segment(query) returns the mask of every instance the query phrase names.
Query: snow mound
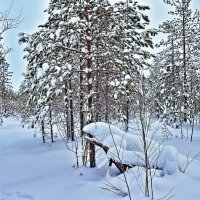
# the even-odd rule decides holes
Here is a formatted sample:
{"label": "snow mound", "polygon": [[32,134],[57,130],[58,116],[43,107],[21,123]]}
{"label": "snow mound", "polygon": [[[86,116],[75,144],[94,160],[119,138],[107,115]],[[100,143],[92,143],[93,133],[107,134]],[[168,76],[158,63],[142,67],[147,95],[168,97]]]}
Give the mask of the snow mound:
{"label": "snow mound", "polygon": [[118,146],[124,149],[126,149],[127,145],[127,144],[126,140],[122,137],[118,135],[109,135],[111,136],[107,136],[103,141],[103,145],[104,145],[110,148],[116,146]]}
{"label": "snow mound", "polygon": [[179,163],[178,152],[176,148],[170,145],[168,145],[164,147],[158,160],[158,166],[162,167],[164,170],[164,172],[170,175],[171,175],[177,172],[178,170],[179,167],[180,169]]}
{"label": "snow mound", "polygon": [[[149,154],[149,164],[151,168],[156,168],[161,169],[163,170],[165,174],[171,175],[177,172],[180,167],[178,153],[175,147],[168,145],[169,146],[161,147],[155,152],[156,156],[154,154],[153,157],[150,151]],[[107,152],[108,159],[112,159],[119,162],[132,166],[141,166],[141,167],[145,166],[144,160],[145,160],[143,152],[131,151],[129,151],[118,146],[117,147],[113,147],[109,149],[108,154]]]}
{"label": "snow mound", "polygon": [[108,159],[112,159],[116,161],[122,162],[124,164],[131,165],[129,166],[139,165],[137,166],[143,165],[143,155],[139,152],[129,151],[122,148],[118,146],[117,147],[113,147],[109,149],[108,154],[107,152]]}
{"label": "snow mound", "polygon": [[128,133],[124,133],[126,134],[122,137],[127,141],[127,145],[126,150],[133,151],[141,151],[142,147],[143,149],[142,140],[140,136]]}
{"label": "snow mound", "polygon": [[88,133],[90,134],[99,141],[103,141],[106,137],[112,135],[110,134],[117,135],[118,135],[122,137],[125,133],[125,132],[121,130],[117,127],[113,125],[103,122],[95,122],[97,123],[93,123],[86,125],[83,129],[83,131]]}
{"label": "snow mound", "polygon": [[[105,152],[103,158],[102,155],[104,154],[98,156],[98,162],[99,160],[98,169],[106,165],[110,159],[114,160],[123,164],[131,166],[137,166],[144,167],[145,163],[144,142],[141,136],[128,133],[126,133],[113,125],[102,122],[98,122],[96,123],[92,123],[84,127],[84,131],[91,134],[94,138],[96,140],[102,143],[103,145],[109,148],[105,158]],[[169,145],[163,146],[152,139],[146,137],[145,140],[146,140],[148,159],[149,167],[163,170],[165,174],[171,175],[177,172],[181,168],[179,160],[179,156],[178,152],[175,147]]]}

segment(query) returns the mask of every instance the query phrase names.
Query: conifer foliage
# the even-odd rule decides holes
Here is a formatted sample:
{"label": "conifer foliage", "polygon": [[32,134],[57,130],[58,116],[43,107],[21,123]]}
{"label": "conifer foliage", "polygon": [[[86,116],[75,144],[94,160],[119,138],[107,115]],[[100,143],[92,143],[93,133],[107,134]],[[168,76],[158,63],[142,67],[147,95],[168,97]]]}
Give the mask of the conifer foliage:
{"label": "conifer foliage", "polygon": [[154,74],[156,71],[157,81],[159,82],[158,91],[157,101],[159,105],[163,105],[158,110],[163,116],[167,124],[174,124],[177,128],[184,122],[193,123],[195,117],[198,113],[199,97],[198,98],[199,90],[198,84],[199,80],[199,61],[196,55],[199,53],[199,42],[197,41],[199,37],[199,22],[200,18],[199,11],[193,11],[190,7],[191,0],[164,1],[165,3],[170,5],[173,9],[168,13],[174,16],[174,20],[167,20],[160,25],[159,30],[167,35],[167,40],[162,40],[159,46],[163,46],[163,50],[157,55],[154,64]]}
{"label": "conifer foliage", "polygon": [[20,20],[18,16],[18,18],[12,18],[8,15],[10,15],[10,9],[4,11],[0,11],[0,125],[3,121],[3,117],[8,115],[12,113],[12,106],[13,102],[12,102],[14,98],[14,94],[12,90],[11,82],[10,82],[12,74],[9,69],[9,65],[7,61],[6,60],[6,56],[11,50],[11,49],[5,46],[3,42],[3,34],[10,29],[15,28],[18,24]]}
{"label": "conifer foliage", "polygon": [[19,39],[20,43],[28,43],[24,50],[26,53],[24,58],[28,61],[28,65],[21,88],[21,94],[27,95],[28,103],[26,108],[26,112],[34,125],[38,124],[41,128],[43,123],[49,124],[49,121],[55,122],[62,122],[68,138],[75,141],[75,130],[79,130],[82,136],[83,126],[89,123],[99,121],[108,121],[112,118],[122,119],[125,123],[125,129],[128,130],[128,124],[131,108],[131,104],[134,100],[130,90],[134,90],[134,84],[141,75],[141,71],[148,67],[147,60],[152,56],[146,49],[153,46],[152,41],[152,36],[155,35],[155,31],[145,29],[149,23],[149,19],[144,13],[149,7],[140,5],[137,1],[121,2],[112,5],[106,0],[81,0],[77,1],[71,0],[51,0],[48,8],[46,11],[49,15],[48,21],[44,24],[39,26],[39,30],[31,35],[21,33]]}

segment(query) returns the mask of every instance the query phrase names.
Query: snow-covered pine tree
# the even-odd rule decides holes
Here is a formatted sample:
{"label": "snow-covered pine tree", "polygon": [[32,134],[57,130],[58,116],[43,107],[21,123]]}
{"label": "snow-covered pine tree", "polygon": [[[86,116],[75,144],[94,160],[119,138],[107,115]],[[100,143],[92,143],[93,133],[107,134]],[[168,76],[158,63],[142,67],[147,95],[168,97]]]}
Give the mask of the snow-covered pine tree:
{"label": "snow-covered pine tree", "polygon": [[176,30],[177,24],[177,20],[167,21],[162,24],[159,28],[162,33],[168,34],[166,41],[162,40],[158,46],[164,46],[163,50],[155,56],[153,67],[153,71],[152,75],[154,80],[157,85],[157,106],[156,108],[159,116],[164,113],[166,122],[168,124],[178,123],[180,110],[180,92],[182,89],[182,83],[180,75],[180,65],[179,65],[181,58],[181,54],[179,50],[178,41],[179,37]]}
{"label": "snow-covered pine tree", "polygon": [[190,122],[195,117],[191,117],[195,106],[192,89],[190,88],[194,88],[194,81],[197,81],[197,73],[198,69],[193,66],[197,66],[194,61],[195,54],[194,47],[199,44],[196,39],[198,34],[196,35],[198,28],[197,23],[198,25],[199,18],[198,11],[194,12],[190,9],[190,0],[181,0],[177,1],[163,1],[172,6],[175,10],[168,13],[172,14],[175,18],[173,20],[169,20],[160,25],[160,31],[167,34],[167,39],[162,41],[160,43],[164,48],[156,57],[154,65],[156,71],[160,71],[160,79],[162,83],[160,86],[160,103],[158,104],[163,104],[164,112],[164,117],[167,123],[170,124],[176,123],[176,126],[184,121]]}
{"label": "snow-covered pine tree", "polygon": [[[111,51],[114,56],[113,59],[114,66],[116,66],[116,72],[119,74],[113,78],[112,83],[114,87],[115,95],[114,93],[115,98],[120,104],[120,109],[116,112],[121,113],[120,118],[124,119],[125,123],[125,130],[128,130],[129,116],[130,115],[129,111],[134,110],[135,98],[135,86],[142,75],[144,70],[148,70],[149,65],[148,61],[151,57],[151,55],[147,49],[149,47],[153,48],[152,37],[157,33],[153,30],[147,29],[147,26],[150,22],[148,17],[144,12],[150,8],[144,5],[139,4],[137,1],[122,1],[114,5],[112,29],[111,40],[113,46]],[[129,108],[132,104],[132,109]]]}
{"label": "snow-covered pine tree", "polygon": [[3,121],[3,116],[5,116],[9,115],[10,111],[10,107],[12,95],[11,76],[12,74],[9,70],[9,64],[6,62],[5,57],[5,52],[3,52],[3,48],[2,51],[0,53],[0,104],[1,110],[0,108],[1,124]]}
{"label": "snow-covered pine tree", "polygon": [[[121,90],[125,90],[125,93],[121,93],[121,101],[126,96],[125,105],[129,100],[127,93],[129,93],[126,82],[136,81],[136,77],[141,73],[142,69],[148,66],[146,59],[150,58],[150,53],[144,48],[152,46],[151,36],[156,33],[152,30],[146,30],[145,27],[149,22],[148,17],[141,12],[149,7],[139,5],[137,2],[127,4],[122,2],[111,6],[108,1],[92,0],[79,1],[51,0],[47,11],[49,15],[48,21],[45,24],[40,26],[40,30],[29,36],[22,34],[20,41],[30,44],[24,50],[29,53],[25,56],[28,61],[28,65],[24,80],[25,90],[29,95],[29,104],[36,106],[34,115],[43,121],[43,116],[47,116],[49,100],[55,104],[55,98],[59,92],[64,97],[62,103],[65,103],[66,115],[59,116],[66,116],[66,127],[69,127],[72,137],[74,128],[80,123],[80,130],[86,124],[103,119],[108,120],[110,115],[116,111],[111,109],[116,102],[112,99],[114,94],[110,85],[112,80],[124,80],[124,84]],[[90,166],[95,167],[94,148],[90,146],[92,154],[91,159]],[[132,83],[132,89],[134,88]]]}
{"label": "snow-covered pine tree", "polygon": [[8,114],[10,98],[13,96],[10,94],[14,93],[10,90],[12,90],[10,81],[11,75],[12,74],[9,70],[9,65],[6,60],[6,55],[12,50],[9,48],[5,47],[5,45],[3,43],[3,34],[10,29],[15,28],[18,24],[20,19],[18,18],[20,17],[14,18],[10,17],[10,9],[4,11],[0,11],[0,123],[4,122],[3,121],[3,116],[7,114]]}
{"label": "snow-covered pine tree", "polygon": [[[11,103],[10,100],[12,91],[11,80],[12,73],[9,70],[9,65],[6,60],[6,56],[10,51],[10,49],[5,49],[1,42],[0,45],[0,123],[3,123],[3,117],[9,115],[9,104]],[[0,42],[2,41],[0,38]]]}
{"label": "snow-covered pine tree", "polygon": [[[51,139],[53,143],[52,126],[52,117],[53,117],[52,113],[53,101],[55,96],[55,92],[51,92],[55,90],[55,80],[49,72],[49,64],[50,60],[48,59],[47,54],[50,49],[51,44],[44,29],[41,29],[35,33],[31,35],[27,35],[23,33],[20,34],[19,42],[27,42],[27,47],[23,50],[27,53],[24,57],[28,62],[27,70],[24,76],[24,80],[21,85],[20,91],[20,95],[24,95],[27,96],[28,100],[26,108],[26,116],[30,116],[32,120],[31,122],[32,126],[38,126],[46,122],[45,126],[50,125]],[[57,73],[56,69],[53,68],[54,72]]]}

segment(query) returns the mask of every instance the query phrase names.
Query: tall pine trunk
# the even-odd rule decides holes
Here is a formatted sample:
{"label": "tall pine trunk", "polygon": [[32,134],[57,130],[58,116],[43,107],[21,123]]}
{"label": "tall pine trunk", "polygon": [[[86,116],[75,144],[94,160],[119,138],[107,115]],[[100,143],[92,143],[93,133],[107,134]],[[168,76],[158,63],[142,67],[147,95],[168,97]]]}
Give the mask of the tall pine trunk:
{"label": "tall pine trunk", "polygon": [[109,121],[109,115],[108,117],[109,113],[109,94],[108,96],[109,90],[109,73],[107,68],[106,73],[106,81],[105,96],[105,122],[108,123]]}
{"label": "tall pine trunk", "polygon": [[[88,5],[85,5],[84,12],[84,16],[88,24],[88,27],[86,31],[86,35],[87,35],[86,39],[87,51],[88,53],[86,62],[87,70],[87,96],[88,94],[87,105],[88,113],[87,120],[87,124],[89,124],[93,122],[93,96],[92,91],[93,93],[93,88],[92,67],[92,48],[91,31],[90,22],[90,18],[88,10]],[[95,159],[95,148],[94,144],[90,143],[89,149],[90,155],[90,167],[92,168],[96,166]]]}
{"label": "tall pine trunk", "polygon": [[183,9],[182,24],[183,28],[182,33],[182,37],[183,53],[183,62],[184,78],[183,76],[184,82],[184,87],[183,85],[184,89],[184,115],[183,119],[186,123],[187,119],[187,73],[186,69],[187,71],[186,60],[186,11],[185,13],[186,7],[186,1],[184,0],[182,0]]}
{"label": "tall pine trunk", "polygon": [[84,119],[83,105],[84,103],[82,102],[84,102],[83,87],[83,69],[81,61],[82,63],[82,59],[80,59],[80,73],[79,77],[80,85],[80,94],[79,99],[80,97],[79,102],[80,102],[79,105],[80,109],[79,107],[80,127],[81,138],[83,135]]}

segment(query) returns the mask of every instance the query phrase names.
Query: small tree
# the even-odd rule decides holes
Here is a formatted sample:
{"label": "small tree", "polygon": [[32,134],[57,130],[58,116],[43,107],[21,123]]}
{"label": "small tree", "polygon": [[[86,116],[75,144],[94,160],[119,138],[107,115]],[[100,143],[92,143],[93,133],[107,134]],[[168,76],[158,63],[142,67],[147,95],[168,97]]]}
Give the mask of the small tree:
{"label": "small tree", "polygon": [[9,70],[9,65],[6,61],[6,55],[12,50],[9,48],[7,48],[2,44],[3,34],[9,30],[16,27],[19,23],[20,22],[20,18],[19,17],[15,18],[11,18],[10,16],[11,6],[9,9],[4,11],[0,11],[0,119],[1,117],[0,122],[1,124],[3,121],[3,116],[7,114],[8,114],[8,105],[10,101],[9,98],[12,96],[10,96],[12,88],[11,87],[10,83],[11,73]]}

